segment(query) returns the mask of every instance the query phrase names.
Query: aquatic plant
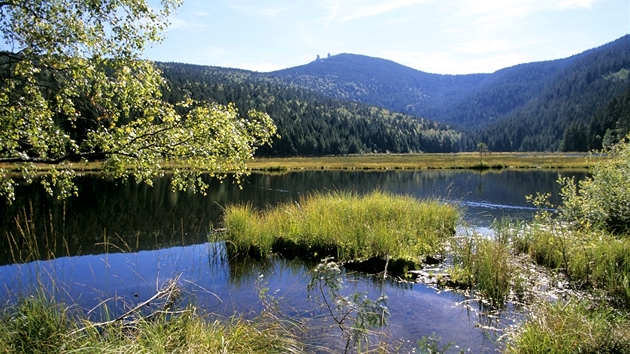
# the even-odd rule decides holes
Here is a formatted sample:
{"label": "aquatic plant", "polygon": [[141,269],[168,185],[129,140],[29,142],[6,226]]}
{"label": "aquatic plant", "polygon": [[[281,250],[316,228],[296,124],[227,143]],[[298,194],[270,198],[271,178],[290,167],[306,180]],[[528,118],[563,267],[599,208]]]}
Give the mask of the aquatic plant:
{"label": "aquatic plant", "polygon": [[294,203],[287,203],[265,211],[258,211],[247,205],[234,205],[226,208],[224,219],[226,244],[231,254],[247,254],[265,257],[275,252],[287,257],[305,257],[322,258],[331,256],[339,261],[366,260],[373,257],[399,259],[420,263],[423,255],[444,253],[444,240],[453,235],[460,216],[458,207],[435,200],[420,201],[408,196],[396,196],[382,192],[375,192],[362,196],[347,192],[335,192],[326,194],[312,194]]}
{"label": "aquatic plant", "polygon": [[371,328],[378,327],[385,325],[389,312],[387,308],[387,297],[383,294],[376,300],[369,299],[365,293],[355,292],[346,296],[342,293],[343,287],[342,269],[340,265],[329,258],[325,258],[311,272],[311,279],[307,287],[308,298],[323,306],[329,317],[337,326],[345,338],[344,353],[348,353],[353,343],[356,347],[358,352],[367,352],[370,344],[368,337]]}
{"label": "aquatic plant", "polygon": [[14,306],[4,308],[0,313],[0,353],[42,353],[85,352],[114,353],[128,352],[139,353],[165,353],[176,352],[199,353],[300,353],[304,350],[293,334],[285,327],[283,321],[269,320],[264,312],[250,321],[236,315],[225,319],[214,319],[198,314],[193,306],[166,314],[156,313],[152,316],[137,317],[132,324],[121,321],[114,321],[104,326],[95,326],[85,318],[80,309],[69,307],[39,295],[24,299]]}
{"label": "aquatic plant", "polygon": [[516,270],[510,261],[511,253],[508,244],[497,240],[488,238],[478,234],[464,235],[453,239],[452,246],[453,261],[454,265],[451,271],[451,281],[459,287],[466,287],[471,289],[482,298],[489,301],[495,307],[502,306],[507,302],[515,275]]}
{"label": "aquatic plant", "polygon": [[630,350],[630,323],[625,316],[621,316],[605,306],[601,307],[597,304],[582,300],[550,302],[545,301],[538,303],[532,310],[527,320],[508,345],[506,352],[511,354],[538,353],[626,353]]}

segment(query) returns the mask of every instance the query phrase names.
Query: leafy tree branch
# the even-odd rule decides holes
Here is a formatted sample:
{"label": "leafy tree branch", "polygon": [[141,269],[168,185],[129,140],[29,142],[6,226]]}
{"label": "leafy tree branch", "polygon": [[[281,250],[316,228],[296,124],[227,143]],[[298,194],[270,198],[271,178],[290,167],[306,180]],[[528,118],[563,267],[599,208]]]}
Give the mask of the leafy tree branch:
{"label": "leafy tree branch", "polygon": [[181,0],[162,0],[160,9],[154,9],[144,0],[15,0],[0,2],[0,35],[4,43],[0,51],[0,175],[0,194],[12,201],[17,180],[8,171],[18,169],[25,180],[31,182],[37,163],[55,166],[41,182],[50,193],[63,197],[77,193],[73,182],[77,161],[102,160],[105,175],[125,180],[132,176],[141,181],[151,184],[151,179],[162,174],[167,163],[175,161],[187,164],[186,171],[175,170],[172,188],[202,191],[206,188],[199,176],[203,171],[222,178],[229,172],[246,173],[245,163],[252,158],[257,147],[270,143],[277,129],[268,115],[253,110],[242,116],[232,104],[220,105],[186,99],[176,104],[167,103],[161,96],[166,83],[153,63],[142,59],[142,53],[145,48],[161,41],[168,22],[168,15],[181,4]]}

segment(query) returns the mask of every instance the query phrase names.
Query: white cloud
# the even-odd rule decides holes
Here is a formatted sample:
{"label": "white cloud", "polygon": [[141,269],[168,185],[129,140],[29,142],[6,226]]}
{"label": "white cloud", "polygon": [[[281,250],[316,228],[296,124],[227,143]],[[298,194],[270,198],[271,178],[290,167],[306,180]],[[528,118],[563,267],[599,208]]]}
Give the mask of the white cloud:
{"label": "white cloud", "polygon": [[599,1],[600,0],[565,0],[558,4],[559,9],[560,8],[591,8],[591,6],[595,3]]}
{"label": "white cloud", "polygon": [[347,0],[343,1],[337,0],[326,0],[324,8],[329,12],[327,19],[328,23],[335,19],[344,22],[362,18],[368,18],[376,16],[402,8],[412,6],[421,3],[426,2],[431,0],[412,0],[374,1],[369,2],[358,0]]}

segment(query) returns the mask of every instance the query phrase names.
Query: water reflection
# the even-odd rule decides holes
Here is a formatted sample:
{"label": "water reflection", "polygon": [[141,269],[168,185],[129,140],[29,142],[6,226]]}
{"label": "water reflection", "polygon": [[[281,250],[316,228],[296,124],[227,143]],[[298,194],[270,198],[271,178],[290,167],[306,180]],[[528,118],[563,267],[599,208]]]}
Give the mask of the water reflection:
{"label": "water reflection", "polygon": [[[260,289],[267,288],[287,316],[308,319],[315,329],[302,335],[305,341],[314,345],[335,343],[342,345],[325,312],[307,299],[306,290],[313,264],[277,259],[261,261],[227,259],[222,243],[212,242],[212,228],[219,226],[223,207],[231,203],[250,203],[259,208],[270,207],[282,202],[293,201],[306,194],[319,191],[352,191],[363,195],[376,189],[423,198],[435,197],[465,207],[465,223],[480,228],[487,227],[495,218],[506,217],[530,218],[536,210],[525,201],[525,196],[539,192],[552,194],[551,202],[558,203],[557,171],[509,171],[486,173],[436,170],[432,171],[345,172],[341,171],[314,171],[277,175],[255,174],[246,179],[241,189],[228,179],[223,184],[210,179],[208,196],[171,191],[168,177],[156,180],[153,187],[131,183],[123,185],[91,175],[78,179],[79,197],[60,202],[46,197],[38,186],[21,186],[15,204],[2,206],[1,220],[4,237],[0,237],[0,297],[4,303],[12,301],[40,284],[59,300],[81,306],[95,321],[100,319],[103,300],[113,313],[119,313],[151,297],[163,283],[179,274],[187,299],[200,308],[222,317],[236,313],[252,316],[261,311],[264,305],[259,301]],[[383,281],[363,275],[345,274],[346,292],[364,292],[373,300],[384,294],[388,295],[389,323],[383,330],[406,350],[414,347],[416,339],[433,333],[474,352],[490,352],[497,348],[486,332],[474,325],[491,319],[458,304],[465,299],[459,294],[438,292],[423,285]],[[492,320],[503,326],[511,317],[504,315]],[[563,173],[568,176],[584,177],[585,173]]]}
{"label": "water reflection", "polygon": [[[0,294],[3,301],[14,301],[35,284],[41,284],[52,298],[81,307],[93,321],[101,321],[105,303],[110,316],[116,316],[151,298],[168,279],[179,276],[185,299],[204,311],[218,317],[229,316],[235,313],[251,318],[262,311],[265,305],[259,299],[261,288],[268,289],[267,293],[285,316],[308,324],[309,332],[298,333],[306,343],[316,346],[325,346],[330,349],[343,348],[345,342],[343,335],[333,323],[326,309],[307,297],[306,289],[310,279],[311,264],[279,259],[259,261],[228,260],[223,243],[208,243],[150,251],[67,257],[63,257],[50,261],[38,261],[17,265],[0,266],[0,278],[3,282]],[[352,273],[344,275],[344,297],[358,291],[374,301],[383,294],[388,297],[387,304],[390,313],[386,327],[378,330],[406,351],[415,347],[415,340],[432,333],[478,353],[492,351],[496,346],[474,324],[484,319],[455,304],[465,298],[461,295],[448,292],[442,293],[420,284],[410,284]]]}
{"label": "water reflection", "polygon": [[[91,175],[78,178],[79,196],[60,202],[47,197],[38,185],[22,186],[17,190],[18,199],[11,205],[1,205],[0,227],[8,237],[0,237],[0,264],[10,264],[17,260],[16,254],[30,244],[28,236],[36,237],[38,249],[37,259],[45,259],[51,255],[63,255],[98,254],[108,252],[150,250],[173,246],[205,243],[212,228],[220,225],[223,207],[231,203],[249,203],[262,208],[297,199],[302,195],[317,191],[352,191],[362,194],[376,189],[423,198],[435,197],[462,204],[466,211],[465,217],[469,225],[487,227],[495,218],[508,217],[530,218],[535,210],[525,200],[525,196],[539,192],[552,194],[552,202],[559,203],[556,171],[505,171],[498,173],[483,173],[464,171],[403,171],[374,172],[316,171],[290,173],[282,175],[254,174],[246,179],[241,189],[228,180],[221,184],[215,180],[207,180],[210,186],[207,196],[183,192],[172,193],[169,177],[154,180],[154,187],[136,183],[120,184]],[[564,173],[582,179],[585,173]],[[16,226],[18,219],[21,229]]]}

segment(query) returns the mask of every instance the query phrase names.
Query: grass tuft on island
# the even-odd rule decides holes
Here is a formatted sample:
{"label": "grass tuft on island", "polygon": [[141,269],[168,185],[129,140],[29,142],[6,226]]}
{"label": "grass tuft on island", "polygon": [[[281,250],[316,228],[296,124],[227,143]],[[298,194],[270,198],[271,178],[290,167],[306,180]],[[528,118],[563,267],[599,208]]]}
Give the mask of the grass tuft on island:
{"label": "grass tuft on island", "polygon": [[342,262],[376,259],[407,262],[418,265],[423,261],[422,256],[444,253],[444,240],[453,235],[461,213],[457,206],[434,200],[418,200],[409,196],[396,196],[379,191],[363,196],[348,192],[333,192],[325,194],[314,194],[301,198],[299,202],[284,204],[264,211],[256,210],[250,205],[235,205],[227,207],[224,218],[226,246],[230,254],[245,254],[255,257],[265,257],[278,252],[285,257],[315,258],[333,257]]}

